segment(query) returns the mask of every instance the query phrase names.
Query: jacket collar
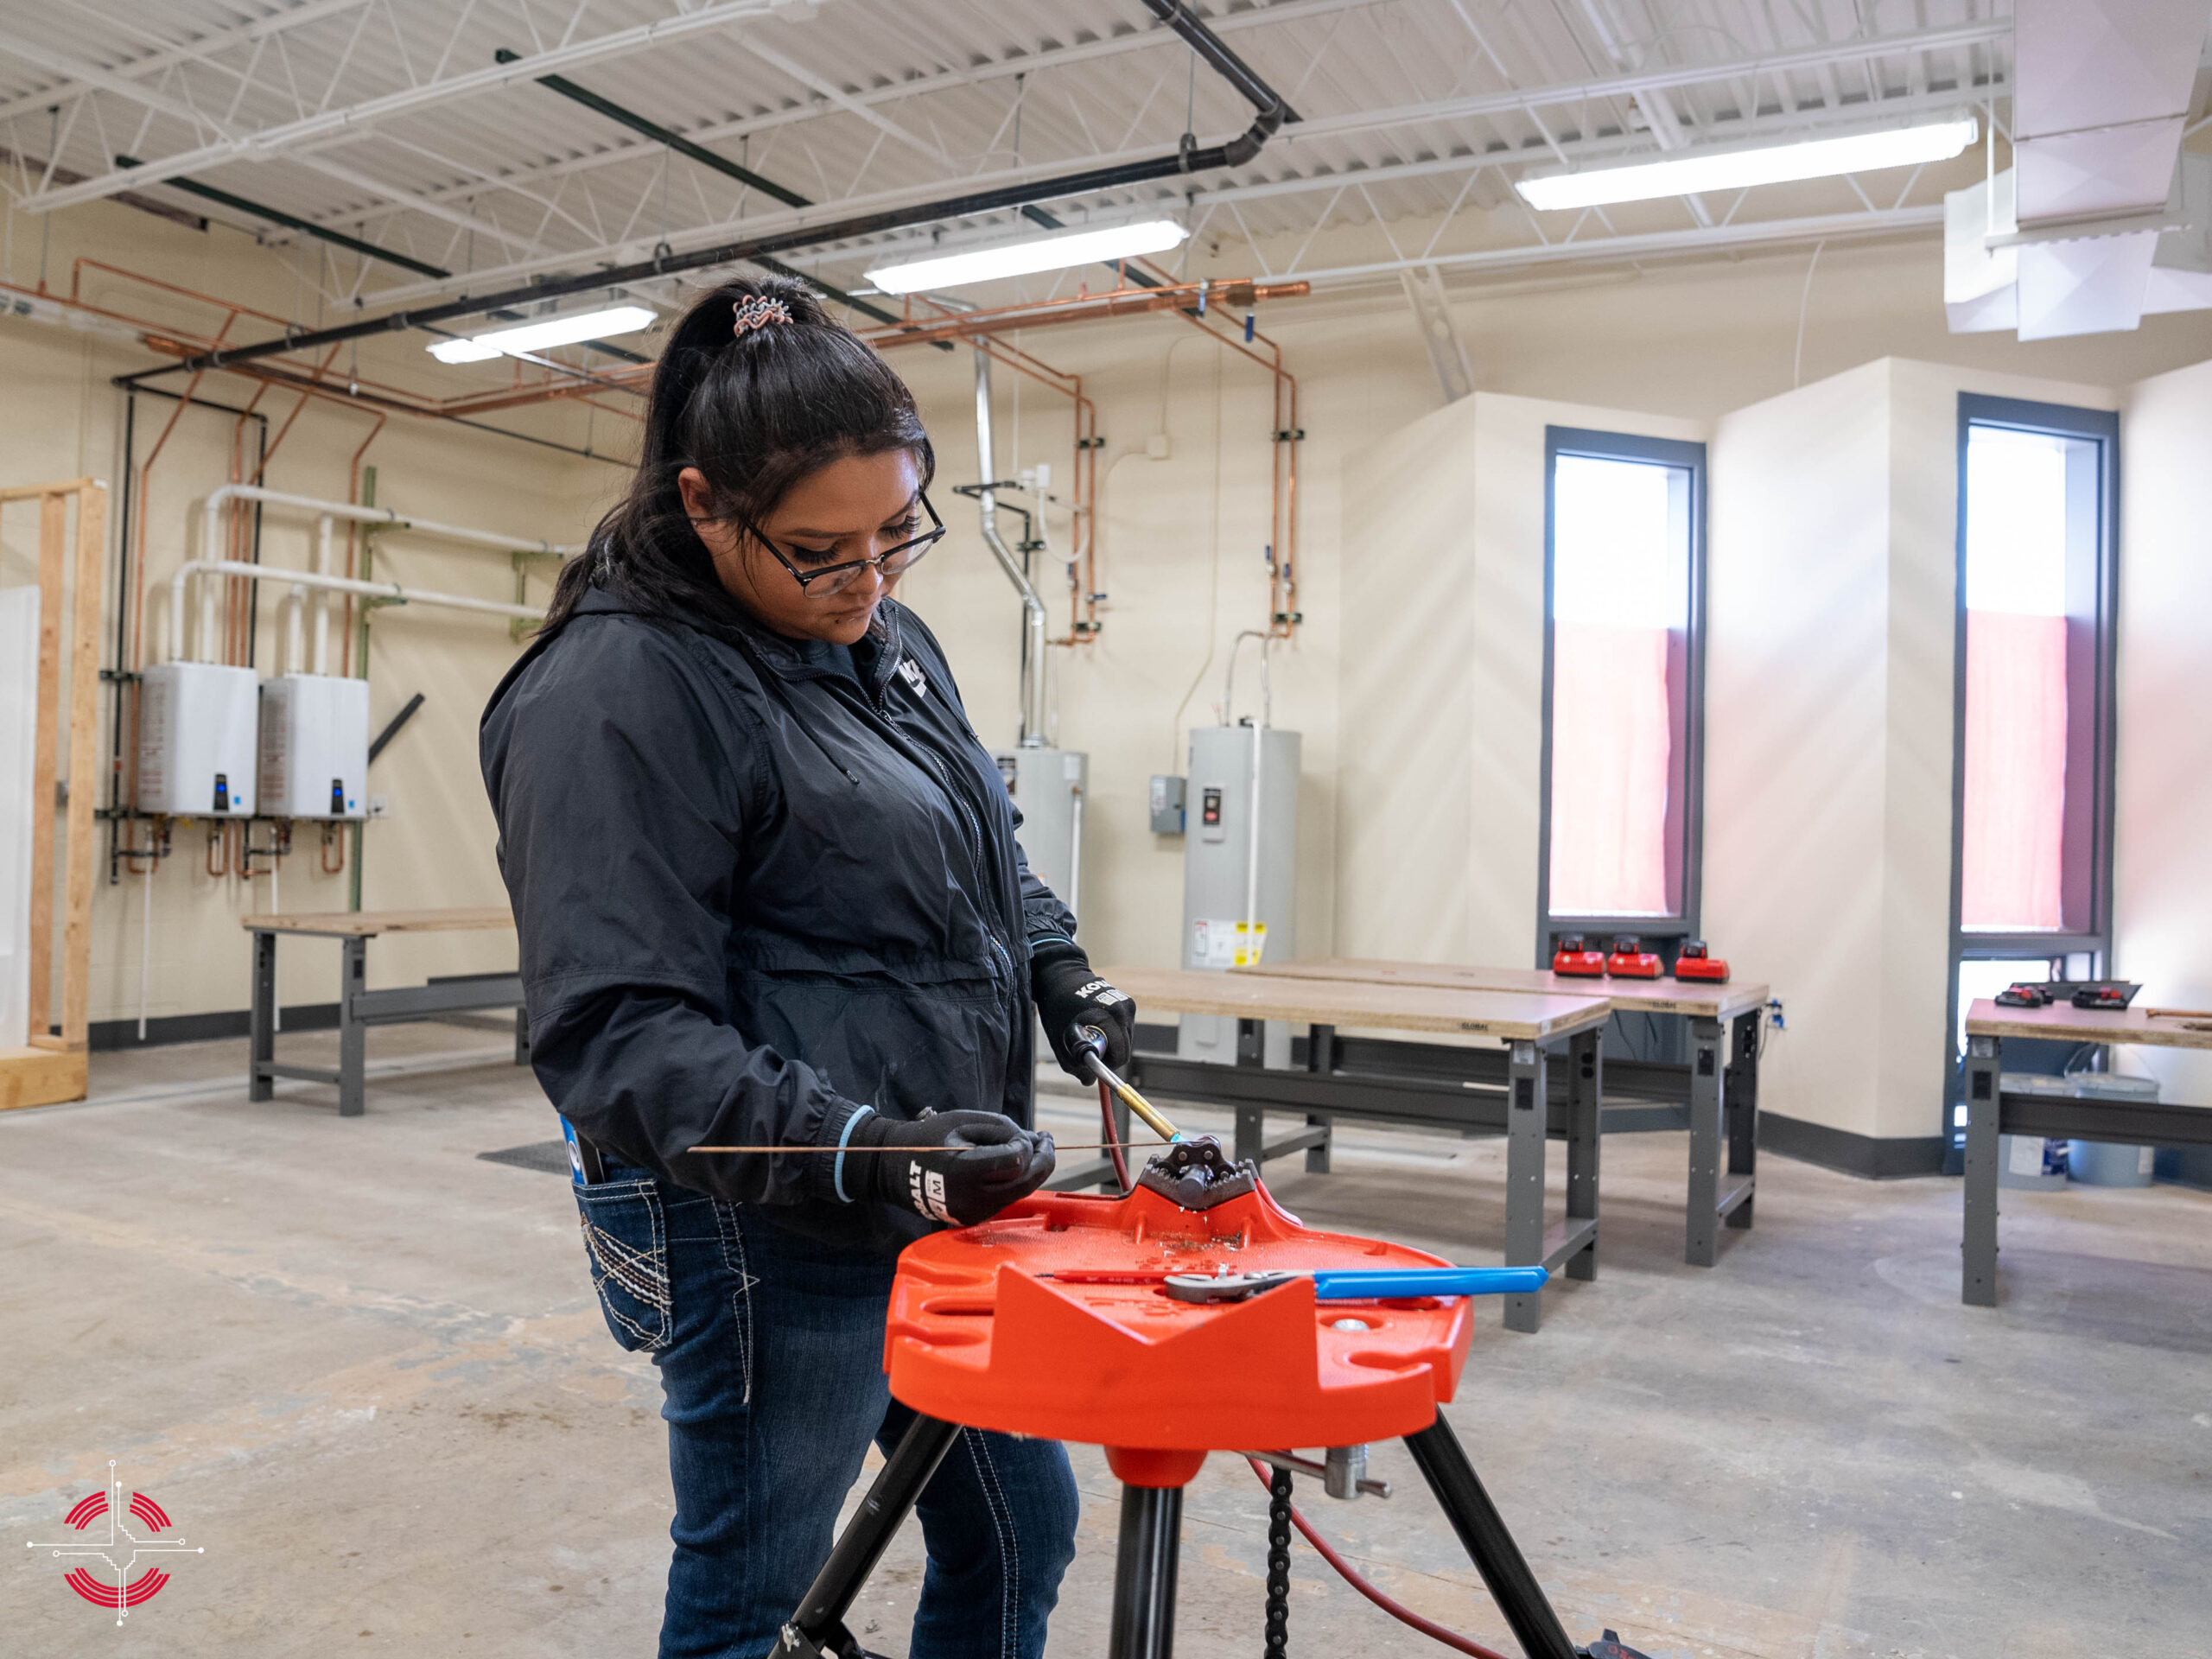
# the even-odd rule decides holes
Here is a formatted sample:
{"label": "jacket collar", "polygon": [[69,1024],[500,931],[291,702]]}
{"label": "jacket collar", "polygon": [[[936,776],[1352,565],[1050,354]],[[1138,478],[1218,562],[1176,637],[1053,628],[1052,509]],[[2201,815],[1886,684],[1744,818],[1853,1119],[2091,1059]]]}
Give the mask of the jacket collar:
{"label": "jacket collar", "polygon": [[[772,631],[741,612],[726,617],[685,619],[687,626],[737,645],[756,662],[781,678],[792,682],[834,676],[837,671],[820,660],[812,641],[795,640]],[[874,649],[862,671],[872,700],[879,702],[905,659],[901,605],[887,597],[879,606],[867,636]],[[578,601],[577,614],[632,613],[630,605],[594,586]]]}

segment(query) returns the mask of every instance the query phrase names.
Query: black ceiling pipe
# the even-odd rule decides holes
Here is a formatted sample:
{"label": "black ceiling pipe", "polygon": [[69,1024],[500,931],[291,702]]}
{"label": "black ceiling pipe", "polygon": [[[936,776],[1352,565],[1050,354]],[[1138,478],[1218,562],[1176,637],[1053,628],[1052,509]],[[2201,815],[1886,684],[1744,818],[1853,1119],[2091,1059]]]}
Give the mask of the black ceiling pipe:
{"label": "black ceiling pipe", "polygon": [[[1184,143],[1170,155],[869,213],[681,254],[663,252],[645,260],[321,329],[192,355],[170,365],[116,378],[116,385],[129,385],[149,375],[219,369],[229,365],[448,321],[575,293],[630,283],[944,219],[1025,207],[1034,202],[1104,191],[1246,164],[1257,156],[1289,114],[1287,105],[1246,67],[1234,83],[1260,110],[1249,129],[1224,144],[1198,147],[1186,133]],[[1145,3],[1186,40],[1204,37],[1230,62],[1242,63],[1176,0],[1147,0]],[[1219,67],[1214,51],[1206,59]]]}
{"label": "black ceiling pipe", "polygon": [[[811,205],[807,199],[676,133],[563,77],[545,76],[537,78],[537,83],[708,167],[737,179],[786,205],[796,207]],[[494,52],[495,61],[504,64],[520,60],[521,54],[502,47]]]}
{"label": "black ceiling pipe", "polygon": [[[590,109],[695,162],[735,180],[791,207],[812,206],[811,200],[677,133],[562,76],[537,77],[537,84]],[[753,263],[812,286],[831,299],[887,324],[904,321],[899,315],[870,305],[845,291],[774,260],[762,257]],[[495,60],[504,63],[519,60],[520,54],[504,48],[495,50]]]}
{"label": "black ceiling pipe", "polygon": [[[166,186],[275,223],[369,257],[442,281],[452,276],[450,271],[328,229],[277,209],[228,193],[181,175],[159,181]],[[143,165],[138,158],[118,154],[112,158],[118,168],[132,168]]]}

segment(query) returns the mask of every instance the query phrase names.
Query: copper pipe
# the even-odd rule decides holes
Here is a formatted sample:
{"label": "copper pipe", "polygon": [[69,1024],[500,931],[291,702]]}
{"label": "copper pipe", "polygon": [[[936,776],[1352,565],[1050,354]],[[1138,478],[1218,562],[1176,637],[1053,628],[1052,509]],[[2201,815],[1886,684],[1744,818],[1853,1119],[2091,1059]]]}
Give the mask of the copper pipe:
{"label": "copper pipe", "polygon": [[1271,461],[1271,548],[1269,607],[1266,632],[1268,638],[1294,638],[1298,626],[1296,602],[1296,499],[1298,438],[1298,392],[1296,378],[1282,367],[1281,345],[1255,330],[1253,340],[1268,348],[1264,356],[1232,334],[1225,334],[1186,309],[1180,313],[1186,321],[1268,371],[1274,379],[1274,427],[1269,438],[1276,450]]}
{"label": "copper pipe", "polygon": [[1304,281],[1271,282],[1239,278],[1165,285],[1153,288],[1122,287],[1100,294],[1078,294],[1065,299],[962,313],[918,322],[910,321],[860,332],[860,337],[880,349],[970,337],[981,334],[1164,310],[1193,311],[1201,304],[1220,303],[1248,308],[1260,302],[1302,296],[1311,291]]}
{"label": "copper pipe", "polygon": [[[388,423],[389,415],[379,411],[375,423],[353,455],[350,467],[348,499],[358,504],[360,500],[362,464],[366,450]],[[350,677],[353,672],[351,657],[356,629],[354,597],[349,594],[345,602],[340,674]],[[348,520],[346,576],[352,578],[357,575],[356,562],[359,523]]]}

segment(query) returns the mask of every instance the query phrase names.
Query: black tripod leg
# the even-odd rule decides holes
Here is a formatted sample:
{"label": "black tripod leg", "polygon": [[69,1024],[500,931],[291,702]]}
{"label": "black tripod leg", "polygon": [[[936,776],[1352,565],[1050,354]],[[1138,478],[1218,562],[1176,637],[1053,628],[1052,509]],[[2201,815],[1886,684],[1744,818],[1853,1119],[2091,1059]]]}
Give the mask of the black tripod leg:
{"label": "black tripod leg", "polygon": [[1529,1659],[1577,1659],[1576,1651],[1441,1412],[1430,1426],[1404,1440]]}
{"label": "black tripod leg", "polygon": [[1108,1659],[1172,1659],[1183,1492],[1180,1487],[1153,1488],[1124,1484]]}
{"label": "black tripod leg", "polygon": [[858,1654],[858,1644],[842,1624],[844,1615],[961,1432],[958,1425],[917,1415],[865,1497],[797,1611],[780,1632],[777,1655],[808,1659],[824,1654]]}

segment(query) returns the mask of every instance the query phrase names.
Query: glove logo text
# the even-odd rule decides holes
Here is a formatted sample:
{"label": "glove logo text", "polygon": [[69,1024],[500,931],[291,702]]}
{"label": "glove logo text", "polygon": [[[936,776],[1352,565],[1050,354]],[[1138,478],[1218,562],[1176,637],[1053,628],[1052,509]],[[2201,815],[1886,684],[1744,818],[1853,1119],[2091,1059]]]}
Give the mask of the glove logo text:
{"label": "glove logo text", "polygon": [[918,1164],[910,1166],[910,1193],[912,1205],[918,1212],[950,1224],[954,1219],[946,1202],[944,1177],[938,1172],[926,1171]]}

